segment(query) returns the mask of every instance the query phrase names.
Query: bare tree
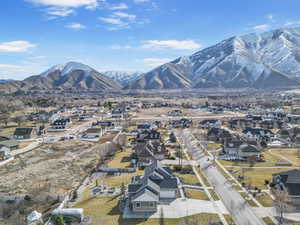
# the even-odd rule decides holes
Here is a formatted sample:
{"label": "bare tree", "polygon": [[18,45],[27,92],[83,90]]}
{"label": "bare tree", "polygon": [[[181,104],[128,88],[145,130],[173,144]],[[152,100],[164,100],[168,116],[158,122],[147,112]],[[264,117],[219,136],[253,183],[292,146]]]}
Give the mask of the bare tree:
{"label": "bare tree", "polygon": [[18,116],[14,118],[13,117],[13,122],[17,123],[19,127],[20,127],[23,122],[25,121],[25,117],[23,116]]}
{"label": "bare tree", "polygon": [[273,203],[277,213],[278,213],[279,220],[279,224],[283,224],[283,215],[286,210],[288,206],[289,198],[288,193],[285,189],[281,190],[280,188],[274,188],[272,191],[272,193],[275,199],[274,199]]}

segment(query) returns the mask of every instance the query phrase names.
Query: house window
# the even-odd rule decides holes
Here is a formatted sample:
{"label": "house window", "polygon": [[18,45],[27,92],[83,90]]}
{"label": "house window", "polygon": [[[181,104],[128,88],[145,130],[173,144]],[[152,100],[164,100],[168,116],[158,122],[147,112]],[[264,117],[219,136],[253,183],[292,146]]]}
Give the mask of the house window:
{"label": "house window", "polygon": [[155,206],[154,202],[149,202],[149,206],[152,208],[156,207]]}
{"label": "house window", "polygon": [[141,207],[141,204],[140,203],[136,203],[136,207],[139,208]]}

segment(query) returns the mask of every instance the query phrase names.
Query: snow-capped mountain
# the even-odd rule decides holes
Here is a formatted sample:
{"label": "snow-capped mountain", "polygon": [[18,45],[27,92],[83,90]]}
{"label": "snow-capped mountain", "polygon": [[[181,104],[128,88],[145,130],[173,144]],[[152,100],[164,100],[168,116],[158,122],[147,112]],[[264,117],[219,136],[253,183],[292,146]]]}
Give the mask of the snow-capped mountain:
{"label": "snow-capped mountain", "polygon": [[139,78],[143,73],[141,72],[136,72],[118,71],[106,71],[101,73],[111,78],[117,82],[123,87],[125,87],[131,82],[133,82]]}
{"label": "snow-capped mountain", "polygon": [[290,28],[286,29],[279,29],[259,34],[251,34],[243,36],[236,36],[223,41],[211,47],[202,50],[190,56],[185,57],[181,57],[169,63],[163,65],[145,74],[136,81],[130,84],[128,88],[149,89],[180,88],[213,88],[217,87],[230,88],[251,87],[260,88],[269,87],[271,88],[296,86],[300,84],[300,28]]}
{"label": "snow-capped mountain", "polygon": [[112,79],[100,73],[94,69],[88,66],[81,63],[73,62],[68,63],[54,66],[39,75],[30,77],[22,81],[11,82],[5,85],[0,85],[0,92],[8,93],[15,92],[19,90],[25,91],[34,90],[62,90],[85,91],[95,91],[118,90],[121,88],[119,84]]}
{"label": "snow-capped mountain", "polygon": [[90,74],[94,69],[84,64],[76,62],[69,62],[65,64],[62,64],[56,65],[52,67],[48,70],[39,75],[43,77],[47,77],[50,74],[56,71],[60,71],[61,72],[61,76],[64,76],[69,74],[73,71],[79,70],[84,72],[84,75],[89,76]]}

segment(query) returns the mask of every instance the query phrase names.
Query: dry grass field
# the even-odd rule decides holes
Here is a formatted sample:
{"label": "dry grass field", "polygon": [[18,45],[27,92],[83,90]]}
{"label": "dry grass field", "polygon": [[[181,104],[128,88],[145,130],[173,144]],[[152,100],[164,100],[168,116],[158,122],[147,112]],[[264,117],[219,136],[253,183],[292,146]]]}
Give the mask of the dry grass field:
{"label": "dry grass field", "polygon": [[10,163],[0,168],[0,193],[20,195],[30,193],[37,189],[44,188],[44,191],[57,194],[64,193],[78,186],[89,172],[95,167],[100,156],[99,155],[100,147],[86,142],[72,141],[66,141],[51,145],[44,145],[38,148],[34,151],[23,154]]}

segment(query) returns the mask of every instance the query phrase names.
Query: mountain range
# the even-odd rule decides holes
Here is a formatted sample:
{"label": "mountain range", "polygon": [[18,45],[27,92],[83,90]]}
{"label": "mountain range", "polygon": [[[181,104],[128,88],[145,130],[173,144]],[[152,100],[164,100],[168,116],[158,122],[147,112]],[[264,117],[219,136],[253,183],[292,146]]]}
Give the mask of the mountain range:
{"label": "mountain range", "polygon": [[22,81],[16,81],[8,82],[4,84],[0,84],[0,92],[7,93],[12,93],[21,90],[23,91],[42,90],[83,91],[100,91],[119,90],[121,89],[121,85],[112,79],[100,73],[94,69],[88,66],[81,63],[73,62],[67,62],[69,63],[53,66],[48,70],[36,76],[32,76]]}
{"label": "mountain range", "polygon": [[300,28],[290,28],[288,29],[279,29],[259,34],[251,34],[243,36],[235,36],[221,42],[211,47],[206,48],[190,56],[181,57],[173,61],[160,66],[145,74],[139,79],[129,85],[127,88],[138,89],[163,89],[186,88],[243,88],[247,87],[260,88],[265,88],[288,87],[300,85]]}
{"label": "mountain range", "polygon": [[250,34],[242,36],[235,36],[227,39],[215,45],[199,51],[189,56],[180,57],[170,62],[160,66],[147,73],[131,73],[120,71],[109,71],[100,73],[91,67],[82,63],[72,62],[54,66],[48,70],[38,75],[29,77],[22,81],[4,81],[0,82],[0,93],[13,93],[18,91],[47,90],[78,91],[118,91],[122,89],[179,89],[202,88],[288,88],[296,86],[300,86],[300,28],[293,28],[279,29],[258,34]]}
{"label": "mountain range", "polygon": [[117,82],[123,87],[125,87],[129,85],[131,83],[138,79],[144,73],[140,72],[136,72],[118,71],[106,71],[101,73],[111,78]]}

